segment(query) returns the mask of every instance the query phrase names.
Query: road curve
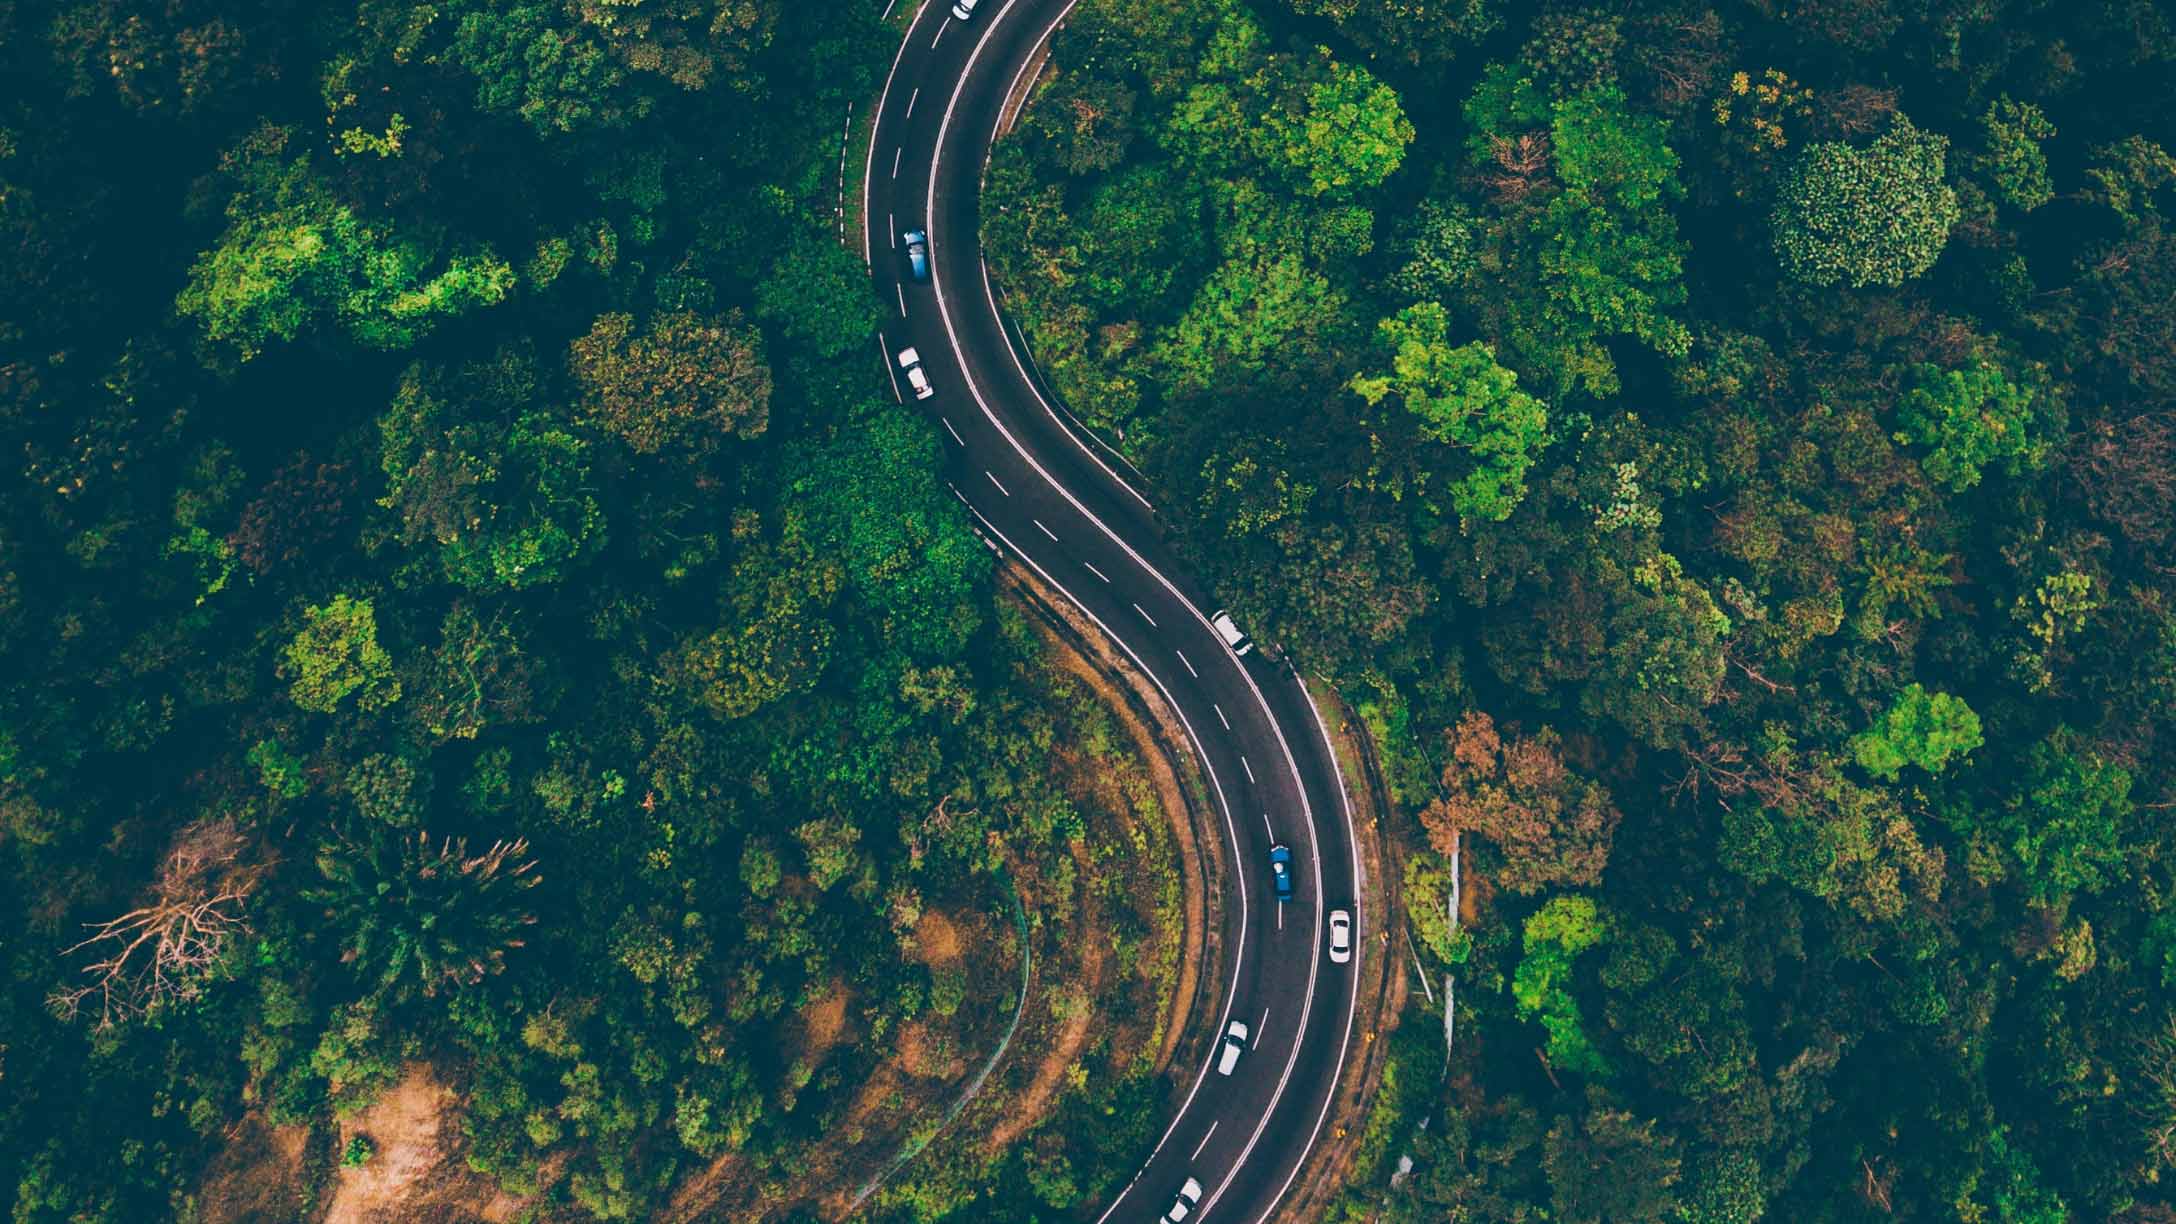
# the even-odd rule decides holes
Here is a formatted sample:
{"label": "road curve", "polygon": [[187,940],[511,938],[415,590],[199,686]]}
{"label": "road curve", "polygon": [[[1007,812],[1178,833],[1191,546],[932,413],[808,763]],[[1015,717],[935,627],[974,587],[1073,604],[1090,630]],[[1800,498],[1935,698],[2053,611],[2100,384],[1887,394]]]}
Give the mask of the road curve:
{"label": "road curve", "polygon": [[[1323,1130],[1350,1042],[1357,991],[1356,964],[1332,965],[1324,949],[1324,916],[1333,909],[1361,910],[1352,816],[1325,729],[1294,672],[1258,650],[1242,659],[1227,648],[1206,619],[1212,609],[1168,548],[1153,508],[1118,457],[1068,424],[1042,394],[1008,333],[979,250],[982,175],[1006,102],[1073,0],[983,0],[970,21],[955,19],[948,0],[922,7],[905,35],[879,101],[865,162],[863,244],[889,317],[880,338],[895,394],[906,388],[893,355],[913,346],[936,393],[919,405],[936,416],[944,438],[948,479],[995,550],[1035,572],[1091,618],[1177,711],[1205,771],[1233,855],[1235,888],[1219,913],[1229,986],[1216,1031],[1237,1019],[1252,1029],[1252,1046],[1231,1078],[1215,1074],[1210,1060],[1188,1071],[1175,1114],[1133,1180],[1106,1206],[1101,1219],[1158,1220],[1185,1179],[1196,1177],[1207,1191],[1192,1219],[1264,1221],[1274,1212]],[[1269,888],[1268,851],[1279,842],[1292,848],[1298,895],[1280,906]],[[928,282],[910,277],[898,235],[911,228],[928,231],[933,267]]]}

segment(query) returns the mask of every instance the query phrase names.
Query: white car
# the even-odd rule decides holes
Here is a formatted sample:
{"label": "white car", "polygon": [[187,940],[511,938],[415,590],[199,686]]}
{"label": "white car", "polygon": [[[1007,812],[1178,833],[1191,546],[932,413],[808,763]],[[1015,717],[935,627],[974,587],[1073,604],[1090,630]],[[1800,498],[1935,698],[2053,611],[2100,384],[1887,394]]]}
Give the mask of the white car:
{"label": "white car", "polygon": [[901,349],[896,360],[916,398],[920,400],[933,397],[934,391],[921,364],[917,350],[911,346]]}
{"label": "white car", "polygon": [[1220,609],[1211,616],[1211,623],[1226,644],[1236,655],[1243,656],[1249,653],[1253,648],[1253,644],[1248,636],[1239,629],[1227,611]]}
{"label": "white car", "polygon": [[1332,912],[1328,918],[1328,954],[1332,963],[1343,964],[1352,959],[1352,918],[1348,911],[1340,909]]}
{"label": "white car", "polygon": [[1189,1177],[1178,1191],[1172,1204],[1162,1218],[1162,1224],[1177,1224],[1189,1218],[1203,1196],[1203,1188],[1199,1180]]}
{"label": "white car", "polygon": [[957,20],[966,21],[970,19],[979,0],[956,0],[951,9],[953,15]]}
{"label": "white car", "polygon": [[1219,1051],[1217,1068],[1220,1075],[1231,1076],[1239,1060],[1246,1050],[1251,1030],[1242,1021],[1230,1021]]}

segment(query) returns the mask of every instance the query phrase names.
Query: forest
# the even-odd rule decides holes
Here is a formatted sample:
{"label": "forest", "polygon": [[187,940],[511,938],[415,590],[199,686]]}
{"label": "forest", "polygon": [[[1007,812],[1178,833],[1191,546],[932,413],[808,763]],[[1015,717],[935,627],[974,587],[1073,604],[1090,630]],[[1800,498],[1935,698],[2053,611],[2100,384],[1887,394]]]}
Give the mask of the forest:
{"label": "forest", "polygon": [[2173,1221],[2176,1200],[2176,434],[2176,14],[2146,0],[1754,0],[1511,4],[1496,0],[1083,0],[1055,42],[1049,79],[989,172],[991,266],[1054,388],[1151,478],[1188,555],[1256,632],[1339,685],[1373,727],[1399,807],[1404,915],[1433,987],[1401,1025],[1338,1218],[1345,1221]]}
{"label": "forest", "polygon": [[[0,0],[0,1130],[0,1195],[16,1224],[316,1218],[327,1179],[386,1161],[356,1124],[430,1070],[456,1097],[460,1167],[541,1220],[671,1219],[720,1194],[719,1218],[836,1218],[809,1181],[862,1168],[826,1144],[926,1152],[858,1215],[895,1221],[1092,1219],[1155,1137],[1159,892],[1122,896],[1091,865],[1170,856],[1103,701],[1068,674],[939,479],[939,435],[887,388],[866,268],[842,240],[841,121],[880,87],[902,20],[862,0]],[[2154,0],[1079,0],[984,188],[989,269],[1053,389],[1143,472],[1184,556],[1269,648],[1334,683],[1371,730],[1391,787],[1405,933],[1436,994],[1408,1006],[1334,1221],[2176,1223],[2176,408],[2176,14]],[[1105,924],[1113,998],[1038,994],[1029,1028],[1116,1017],[1009,1148],[908,1117],[864,1125],[891,1045],[949,1066],[1011,1007],[1016,956],[1059,956],[1081,923]],[[254,1216],[220,1171],[265,1127],[307,1139]],[[945,947],[959,927],[1003,959],[971,969]]]}
{"label": "forest", "polygon": [[[724,1179],[776,1217],[856,1166],[818,1142],[918,1147],[935,1131],[908,1090],[859,1102],[880,1051],[918,1044],[942,1067],[1011,1014],[1021,958],[1098,913],[1124,967],[1161,967],[1134,906],[1075,867],[1119,851],[1158,861],[1109,818],[1125,773],[1098,701],[1061,675],[939,479],[933,424],[895,404],[871,340],[879,305],[834,213],[842,117],[880,82],[898,36],[871,5],[706,0],[0,1],[0,602],[0,1200],[14,1224],[321,1218],[326,1175],[389,1160],[356,1122],[430,1073],[461,1101],[443,1125],[464,1167],[544,1219],[647,1219]],[[1034,1178],[959,1158],[868,1209],[935,1219],[995,1187],[1032,1205],[1101,1193],[1136,1155],[1128,1125],[1093,1132],[1072,1120],[1039,1137]],[[1054,1114],[1154,1119],[1134,1051],[1110,1047]],[[248,1134],[307,1134],[307,1150],[254,1206],[211,1184]],[[989,930],[987,966],[953,947],[960,930]]]}

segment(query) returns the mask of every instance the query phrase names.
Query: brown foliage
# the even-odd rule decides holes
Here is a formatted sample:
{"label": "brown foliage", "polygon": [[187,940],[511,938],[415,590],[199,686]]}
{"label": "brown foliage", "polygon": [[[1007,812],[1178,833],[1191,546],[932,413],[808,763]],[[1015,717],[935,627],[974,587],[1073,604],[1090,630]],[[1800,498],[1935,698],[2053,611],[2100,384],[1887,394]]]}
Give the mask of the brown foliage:
{"label": "brown foliage", "polygon": [[233,820],[198,821],[182,829],[160,867],[148,903],[103,923],[87,924],[93,934],[62,952],[63,957],[86,951],[93,957],[81,970],[88,982],[55,990],[48,1000],[62,1019],[74,1019],[87,1004],[96,1007],[100,1028],[147,1013],[164,1002],[194,998],[233,937],[249,932],[242,910],[265,870],[265,864],[247,860],[248,841]]}
{"label": "brown foliage", "polygon": [[1529,133],[1514,139],[1495,137],[1491,143],[1491,152],[1497,168],[1484,174],[1484,181],[1502,205],[1516,203],[1549,181],[1551,146],[1547,135],[1539,133]]}
{"label": "brown foliage", "polygon": [[350,501],[356,483],[345,464],[313,464],[309,455],[303,452],[275,473],[258,497],[244,508],[229,541],[244,564],[261,574],[304,558],[309,553],[332,540],[351,519]]}
{"label": "brown foliage", "polygon": [[1494,875],[1501,887],[1528,894],[1553,885],[1590,886],[1599,881],[1620,816],[1603,787],[1571,772],[1562,761],[1557,734],[1545,728],[1534,736],[1505,741],[1487,713],[1469,712],[1446,736],[1448,756],[1441,778],[1445,795],[1421,813],[1432,844],[1447,855],[1461,832],[1472,831],[1495,845],[1505,859]]}
{"label": "brown foliage", "polygon": [[2116,528],[2127,540],[2158,552],[2176,533],[2176,410],[2146,413],[2118,423],[2099,422],[2074,442],[2069,465],[2080,481],[2087,503],[2095,514]]}
{"label": "brown foliage", "polygon": [[640,337],[634,334],[632,317],[622,312],[599,316],[589,332],[570,345],[570,368],[583,390],[583,412],[595,423],[624,440],[638,454],[656,454],[670,447],[706,452],[714,448],[722,434],[757,437],[767,426],[772,380],[759,333],[745,326],[737,312],[716,318],[679,310],[654,317]]}

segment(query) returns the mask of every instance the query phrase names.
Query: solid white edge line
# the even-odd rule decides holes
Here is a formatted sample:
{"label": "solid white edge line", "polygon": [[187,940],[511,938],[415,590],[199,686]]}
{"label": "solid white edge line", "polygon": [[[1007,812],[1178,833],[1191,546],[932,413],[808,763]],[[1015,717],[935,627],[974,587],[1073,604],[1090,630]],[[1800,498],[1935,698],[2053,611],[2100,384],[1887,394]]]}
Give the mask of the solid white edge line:
{"label": "solid white edge line", "polygon": [[[1222,639],[1168,578],[1163,575],[1049,473],[1019,441],[988,404],[965,359],[942,287],[941,260],[932,260],[932,281],[947,334],[971,394],[985,415],[1028,464],[1081,514],[1130,556],[1188,610],[1211,640],[1222,646]],[[934,142],[924,211],[933,226],[937,217],[936,196],[946,135],[973,67],[1016,0],[1005,0],[1004,7],[993,17],[959,73]],[[1289,744],[1260,687],[1230,648],[1224,645],[1224,653],[1256,699],[1279,744],[1296,789],[1307,826],[1314,832],[1313,807]],[[1236,1163],[1200,1210],[1205,1213],[1212,1208],[1248,1160],[1274,1114],[1299,1059],[1301,1040],[1296,1038],[1272,1098]],[[1307,986],[1302,1001],[1302,1016],[1296,1032],[1305,1033],[1320,970],[1319,958],[1310,957]],[[1315,921],[1318,930],[1324,913],[1320,884],[1314,889]],[[1316,880],[1320,879],[1320,847],[1311,837],[1310,854]],[[1160,1150],[1191,1102],[1191,1093],[1155,1150]],[[1106,1220],[1138,1181],[1138,1175],[1098,1220]],[[1054,27],[1071,9],[1070,3],[1052,23]],[[1152,1163],[1157,1152],[1153,1149],[1148,1161]]]}
{"label": "solid white edge line", "polygon": [[[1175,698],[1152,668],[1081,601],[975,508],[963,495],[958,495],[970,513],[1011,550],[1013,556],[1030,567],[1102,631],[1160,691],[1182,725],[1211,782],[1217,804],[1224,817],[1236,866],[1238,840],[1232,812],[1218,775],[1201,740]],[[1183,1103],[1141,1167],[1099,1220],[1101,1224],[1127,1195],[1166,1144],[1210,1075],[1214,1059],[1213,1045]],[[1246,872],[1236,870],[1240,901],[1240,935],[1227,997],[1216,1031],[1222,1032],[1228,1027],[1247,951],[1246,934],[1250,909]]]}
{"label": "solid white edge line", "polygon": [[897,402],[904,404],[904,397],[898,382],[895,366],[889,349],[881,332],[876,337],[890,384]]}
{"label": "solid white edge line", "polygon": [[1190,1162],[1197,1161],[1213,1135],[1219,1120],[1212,1120],[1209,1129],[1205,1132],[1202,1140],[1190,1157]]}
{"label": "solid white edge line", "polygon": [[[873,169],[875,152],[883,124],[885,105],[897,71],[913,35],[913,26],[918,23],[926,8],[917,12],[900,44],[889,69],[872,118],[872,130],[868,152],[865,158],[863,201],[864,229],[863,251],[865,264],[874,265],[867,229],[871,209],[870,204],[873,187]],[[889,6],[884,16],[889,16]]]}
{"label": "solid white edge line", "polygon": [[[1152,514],[1156,509],[1147,498],[1080,439],[1051,403],[1043,397],[1034,379],[1030,377],[1021,356],[1015,349],[1010,332],[1005,328],[989,277],[986,259],[982,259],[982,277],[986,299],[993,316],[998,319],[1000,334],[1022,380],[1062,433],[1114,482]],[[1038,54],[1070,12],[1077,0],[1069,0],[1054,21],[1035,42],[1008,87],[1005,97],[1009,99],[1017,93],[1021,79],[1036,61]],[[1004,124],[1004,107],[1001,102],[990,141],[985,150],[984,175],[985,181],[990,152],[994,149],[998,134],[997,128]],[[1021,110],[1025,109],[1028,100],[1022,99]]]}
{"label": "solid white edge line", "polygon": [[[1320,735],[1338,784],[1340,803],[1353,853],[1350,881],[1352,904],[1358,906],[1361,890],[1361,866],[1349,793],[1328,728],[1302,678],[1287,662],[1287,672],[1298,686]],[[1266,1224],[1304,1167],[1322,1132],[1336,1097],[1334,1091],[1326,1098],[1313,1130],[1294,1163],[1292,1171],[1256,1224]],[[1336,1065],[1340,1076],[1350,1051],[1353,1024],[1356,1018],[1360,973],[1352,972],[1349,995],[1347,1020]],[[1318,883],[1318,912],[1321,889]],[[1311,961],[1320,959],[1311,955]]]}

